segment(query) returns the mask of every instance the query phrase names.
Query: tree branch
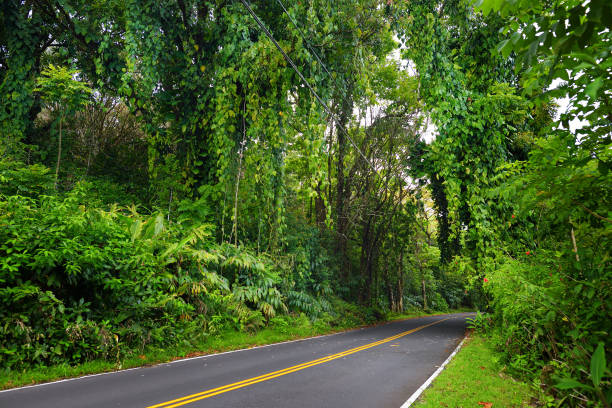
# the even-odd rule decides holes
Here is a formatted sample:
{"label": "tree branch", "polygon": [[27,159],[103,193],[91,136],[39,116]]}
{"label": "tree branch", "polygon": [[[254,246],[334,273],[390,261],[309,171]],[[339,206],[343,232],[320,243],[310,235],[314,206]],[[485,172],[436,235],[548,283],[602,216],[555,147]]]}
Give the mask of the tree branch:
{"label": "tree branch", "polygon": [[597,218],[607,222],[610,223],[612,223],[612,219],[607,218],[600,215],[591,210],[582,204],[574,200],[572,200],[574,203],[578,205],[585,210],[590,214]]}

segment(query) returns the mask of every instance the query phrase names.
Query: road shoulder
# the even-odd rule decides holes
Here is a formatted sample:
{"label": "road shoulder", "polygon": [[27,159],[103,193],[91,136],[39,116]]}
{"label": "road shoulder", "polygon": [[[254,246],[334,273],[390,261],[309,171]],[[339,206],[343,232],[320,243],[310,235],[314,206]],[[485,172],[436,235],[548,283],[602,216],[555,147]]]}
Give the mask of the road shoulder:
{"label": "road shoulder", "polygon": [[466,339],[462,348],[430,386],[412,406],[416,408],[445,407],[477,407],[488,408],[521,407],[528,406],[530,401],[534,394],[532,389],[528,385],[505,374],[497,363],[494,350],[483,336],[476,334],[470,334]]}

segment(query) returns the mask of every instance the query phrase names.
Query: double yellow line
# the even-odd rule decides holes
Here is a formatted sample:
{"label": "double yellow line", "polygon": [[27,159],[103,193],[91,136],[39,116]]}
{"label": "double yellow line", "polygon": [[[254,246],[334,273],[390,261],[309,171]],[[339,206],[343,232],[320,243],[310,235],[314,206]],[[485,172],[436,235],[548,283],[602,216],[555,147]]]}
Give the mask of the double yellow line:
{"label": "double yellow line", "polygon": [[380,345],[387,343],[407,335],[444,321],[451,318],[445,318],[426,325],[421,326],[381,340],[335,354],[276,371],[223,386],[207,390],[169,401],[147,407],[148,408],[174,408],[188,404],[217,395],[265,381],[321,364]]}

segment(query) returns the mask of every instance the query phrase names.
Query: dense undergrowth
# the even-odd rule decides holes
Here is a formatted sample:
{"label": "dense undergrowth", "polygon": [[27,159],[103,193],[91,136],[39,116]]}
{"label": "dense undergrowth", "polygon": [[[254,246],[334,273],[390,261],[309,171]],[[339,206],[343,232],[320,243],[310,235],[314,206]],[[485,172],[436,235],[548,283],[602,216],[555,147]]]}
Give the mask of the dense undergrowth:
{"label": "dense undergrowth", "polygon": [[227,244],[216,245],[211,238],[212,225],[194,224],[187,218],[169,224],[161,213],[141,215],[135,207],[108,205],[96,197],[91,183],[81,182],[72,190],[62,195],[49,194],[53,182],[41,166],[23,167],[4,163],[0,178],[0,242],[2,287],[0,308],[3,368],[16,368],[65,362],[76,363],[102,357],[116,359],[128,350],[175,344],[195,338],[201,333],[214,333],[230,328],[255,331],[279,313],[305,312],[313,317],[333,310],[325,299],[313,300],[313,292],[295,290],[292,271],[263,254],[256,256],[251,250]]}
{"label": "dense undergrowth", "polygon": [[[212,237],[214,225],[194,222],[192,212],[179,213],[175,222],[170,222],[160,213],[143,214],[134,206],[127,207],[109,203],[98,192],[105,184],[83,181],[64,193],[55,194],[49,170],[42,165],[25,166],[17,162],[3,162],[0,171],[0,278],[0,329],[2,370],[11,370],[67,364],[71,365],[102,359],[118,362],[153,348],[168,348],[201,344],[207,337],[234,331],[254,333],[268,325],[283,333],[283,327],[297,324],[300,315],[322,328],[346,328],[375,322],[385,318],[386,314],[382,309],[358,307],[342,301],[333,295],[323,259],[316,259],[316,254],[304,252],[275,257],[244,247],[215,243]],[[441,310],[449,310],[444,300],[438,300]],[[313,248],[298,242],[293,248]],[[304,233],[302,239],[313,239]]]}
{"label": "dense undergrowth", "polygon": [[[505,362],[512,372],[540,383],[545,390],[557,397],[557,403],[587,406],[601,404],[605,406],[612,400],[610,361],[610,334],[612,330],[612,270],[610,266],[610,235],[612,228],[610,222],[595,216],[609,211],[609,187],[612,182],[611,173],[601,170],[589,153],[577,147],[559,151],[556,146],[561,140],[553,137],[540,142],[542,150],[531,155],[525,171],[507,170],[507,181],[494,192],[502,197],[522,197],[511,202],[514,210],[506,220],[507,227],[499,236],[506,242],[505,249],[482,263],[487,281],[483,286],[489,298],[490,319],[494,324],[491,331]],[[563,168],[551,164],[551,155],[559,155],[553,160],[565,163]],[[603,160],[610,153],[601,152],[599,157]],[[567,135],[559,132],[567,142]]]}

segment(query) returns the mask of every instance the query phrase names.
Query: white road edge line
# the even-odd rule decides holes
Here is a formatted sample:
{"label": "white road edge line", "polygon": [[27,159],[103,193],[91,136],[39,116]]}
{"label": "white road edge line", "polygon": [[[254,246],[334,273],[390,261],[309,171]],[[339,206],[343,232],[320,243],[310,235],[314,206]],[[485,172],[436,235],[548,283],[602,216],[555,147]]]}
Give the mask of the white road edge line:
{"label": "white road edge line", "polygon": [[442,364],[425,382],[420,388],[415,391],[412,395],[400,408],[407,408],[411,406],[430,385],[435,378],[440,374],[445,367],[452,359],[457,353],[460,349],[464,343],[467,337],[466,335],[459,344],[451,354]]}
{"label": "white road edge line", "polygon": [[[326,337],[344,333],[347,332],[340,332],[322,335],[317,336],[263,345],[217,353],[179,359],[161,363],[157,363],[152,365],[147,365],[125,369],[122,369],[95,374],[91,374],[48,382],[1,390],[0,393],[5,393],[30,388],[46,386],[59,383],[79,380],[94,377],[120,373],[158,366],[163,366],[197,359],[201,359],[216,356],[263,348],[284,344]],[[349,331],[365,329],[363,328],[349,330]]]}
{"label": "white road edge line", "polygon": [[[372,327],[367,326],[318,336],[280,342],[223,352],[179,359],[161,363],[111,371],[96,374],[92,374],[69,378],[48,382],[0,390],[0,394],[25,389],[46,386],[59,383],[75,381],[93,377],[102,376],[137,370],[151,367],[168,365],[198,359],[202,359],[210,357],[252,350],[270,347],[284,344],[328,337],[351,332],[364,330]],[[421,318],[446,316],[447,314],[422,316],[386,322],[379,326],[382,326],[402,321],[419,319]]]}

